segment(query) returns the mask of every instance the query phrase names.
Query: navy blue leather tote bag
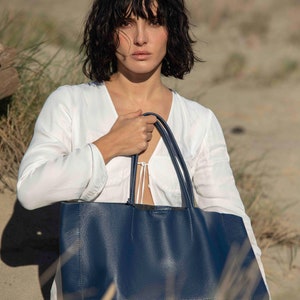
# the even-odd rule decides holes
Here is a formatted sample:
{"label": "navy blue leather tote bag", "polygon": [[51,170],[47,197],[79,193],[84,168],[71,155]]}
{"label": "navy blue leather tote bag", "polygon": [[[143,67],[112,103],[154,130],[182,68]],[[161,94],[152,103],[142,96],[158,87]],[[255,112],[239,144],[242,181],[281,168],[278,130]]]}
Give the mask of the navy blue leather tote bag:
{"label": "navy blue leather tote bag", "polygon": [[60,243],[62,286],[65,299],[101,299],[111,285],[115,287],[114,299],[154,300],[159,299],[224,299],[228,300],[243,299],[268,299],[268,293],[247,236],[242,219],[234,215],[203,211],[194,206],[192,182],[185,163],[174,137],[165,121],[159,116],[155,114],[158,120],[155,125],[167,147],[179,180],[183,206],[179,207],[138,205],[134,203],[137,156],[132,157],[130,197],[127,203],[71,202],[62,202],[60,234]]}

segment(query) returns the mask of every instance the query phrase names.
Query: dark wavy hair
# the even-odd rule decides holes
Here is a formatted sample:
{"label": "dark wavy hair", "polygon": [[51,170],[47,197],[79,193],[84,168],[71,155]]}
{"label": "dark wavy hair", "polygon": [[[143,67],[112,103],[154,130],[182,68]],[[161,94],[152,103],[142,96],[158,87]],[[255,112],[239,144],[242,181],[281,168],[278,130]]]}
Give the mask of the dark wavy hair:
{"label": "dark wavy hair", "polygon": [[[100,82],[109,80],[112,74],[117,73],[117,59],[115,54],[118,44],[115,33],[117,29],[131,13],[140,18],[147,19],[151,21],[155,19],[162,25],[166,26],[168,33],[167,52],[165,57],[162,62],[162,66],[161,73],[167,77],[172,76],[179,79],[183,79],[184,75],[190,72],[196,60],[201,61],[194,53],[192,46],[194,42],[189,33],[189,22],[185,5],[183,0],[94,0],[84,28],[83,41],[80,48],[80,52],[84,53],[83,70],[84,74],[90,79]],[[153,14],[153,4],[157,4],[157,8],[156,15]]]}

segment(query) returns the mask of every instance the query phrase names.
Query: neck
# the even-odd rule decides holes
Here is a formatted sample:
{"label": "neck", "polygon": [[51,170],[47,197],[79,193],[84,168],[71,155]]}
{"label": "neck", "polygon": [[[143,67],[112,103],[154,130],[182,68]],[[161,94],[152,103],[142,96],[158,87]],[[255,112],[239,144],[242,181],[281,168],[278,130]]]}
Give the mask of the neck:
{"label": "neck", "polygon": [[158,93],[162,92],[167,88],[163,84],[161,80],[160,76],[153,76],[143,81],[135,81],[131,80],[127,77],[123,76],[121,73],[117,73],[112,76],[110,81],[105,83],[108,87],[113,86],[117,86],[120,94],[126,95],[126,99],[133,101],[137,103],[144,103],[149,101]]}

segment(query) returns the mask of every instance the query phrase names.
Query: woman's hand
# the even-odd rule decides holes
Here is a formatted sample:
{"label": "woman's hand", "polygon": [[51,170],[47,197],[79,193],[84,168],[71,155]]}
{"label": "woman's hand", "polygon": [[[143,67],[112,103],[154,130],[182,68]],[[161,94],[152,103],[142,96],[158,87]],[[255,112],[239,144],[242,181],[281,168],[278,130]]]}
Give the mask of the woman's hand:
{"label": "woman's hand", "polygon": [[145,151],[148,147],[148,143],[152,138],[152,133],[154,129],[154,124],[156,121],[156,116],[142,116],[142,110],[137,111],[125,115],[119,116],[109,132],[109,133],[95,141],[94,143],[100,151],[104,159],[105,163],[107,163],[113,158],[117,156],[128,156],[141,153]]}

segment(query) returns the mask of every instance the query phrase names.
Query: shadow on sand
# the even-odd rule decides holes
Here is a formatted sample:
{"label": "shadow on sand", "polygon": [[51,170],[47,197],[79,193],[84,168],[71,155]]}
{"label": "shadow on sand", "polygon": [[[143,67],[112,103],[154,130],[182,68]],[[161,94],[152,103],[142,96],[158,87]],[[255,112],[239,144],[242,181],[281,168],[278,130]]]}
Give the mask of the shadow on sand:
{"label": "shadow on sand", "polygon": [[16,200],[14,207],[13,213],[3,232],[1,244],[1,258],[3,262],[9,266],[14,267],[30,265],[37,265],[38,267],[41,291],[44,299],[50,299],[50,289],[54,278],[54,274],[51,274],[45,283],[41,279],[43,273],[55,264],[59,255],[59,244],[58,240],[59,230],[59,213],[60,205],[57,204],[29,211],[23,208],[18,200]]}

